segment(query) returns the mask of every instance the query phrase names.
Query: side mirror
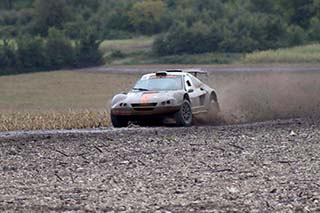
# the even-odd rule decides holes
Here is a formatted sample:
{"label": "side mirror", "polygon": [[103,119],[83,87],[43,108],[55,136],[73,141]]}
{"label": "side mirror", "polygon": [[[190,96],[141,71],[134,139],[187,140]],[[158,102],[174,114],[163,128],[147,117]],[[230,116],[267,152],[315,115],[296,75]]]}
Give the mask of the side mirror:
{"label": "side mirror", "polygon": [[188,93],[191,93],[195,91],[192,89],[190,89],[189,88]]}

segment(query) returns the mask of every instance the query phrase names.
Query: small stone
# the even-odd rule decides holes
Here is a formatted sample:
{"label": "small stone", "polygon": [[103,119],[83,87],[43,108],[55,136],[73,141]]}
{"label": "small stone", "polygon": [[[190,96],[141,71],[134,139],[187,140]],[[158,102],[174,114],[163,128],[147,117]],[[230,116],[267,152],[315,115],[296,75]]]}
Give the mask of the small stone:
{"label": "small stone", "polygon": [[233,187],[227,187],[227,190],[231,193],[238,193],[239,191],[237,188],[232,186]]}
{"label": "small stone", "polygon": [[292,129],[289,135],[293,137],[297,136],[297,135]]}

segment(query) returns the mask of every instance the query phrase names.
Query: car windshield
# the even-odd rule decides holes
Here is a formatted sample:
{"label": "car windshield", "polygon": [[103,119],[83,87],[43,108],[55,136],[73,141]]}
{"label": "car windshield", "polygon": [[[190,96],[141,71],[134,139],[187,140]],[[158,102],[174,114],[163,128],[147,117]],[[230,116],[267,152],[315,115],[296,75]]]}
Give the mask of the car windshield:
{"label": "car windshield", "polygon": [[183,88],[182,83],[182,77],[180,76],[173,76],[159,77],[153,76],[148,79],[139,80],[133,88],[134,91],[160,91],[175,90],[179,90]]}

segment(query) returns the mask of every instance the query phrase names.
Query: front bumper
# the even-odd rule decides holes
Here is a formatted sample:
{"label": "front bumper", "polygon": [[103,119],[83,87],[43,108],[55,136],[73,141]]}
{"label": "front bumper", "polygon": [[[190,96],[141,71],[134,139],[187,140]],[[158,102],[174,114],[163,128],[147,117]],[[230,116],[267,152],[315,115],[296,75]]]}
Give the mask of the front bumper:
{"label": "front bumper", "polygon": [[132,108],[134,107],[120,108],[115,108],[111,109],[111,113],[112,115],[125,116],[146,116],[161,115],[165,115],[174,113],[180,110],[180,106],[157,106],[155,107],[140,107]]}

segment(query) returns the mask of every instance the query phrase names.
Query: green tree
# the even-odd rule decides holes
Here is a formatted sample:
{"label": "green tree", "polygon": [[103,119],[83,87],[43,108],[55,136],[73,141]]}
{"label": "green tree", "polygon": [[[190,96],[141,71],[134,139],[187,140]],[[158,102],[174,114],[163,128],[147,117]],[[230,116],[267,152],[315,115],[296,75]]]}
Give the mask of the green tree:
{"label": "green tree", "polygon": [[314,17],[312,18],[316,18],[320,19],[320,0],[313,0],[313,5]]}
{"label": "green tree", "polygon": [[9,43],[7,40],[2,40],[3,45],[0,45],[0,68],[2,69],[15,68],[16,66],[16,54],[14,48]]}
{"label": "green tree", "polygon": [[64,24],[71,19],[71,11],[66,2],[66,0],[36,0],[34,4],[34,18],[35,30],[36,32],[41,34],[42,35],[47,35],[49,27],[54,27],[58,29],[62,29]]}
{"label": "green tree", "polygon": [[72,45],[71,40],[66,37],[65,36],[62,32],[54,28],[50,28],[48,34],[48,36],[46,44],[46,49],[47,63],[47,67],[51,69],[58,69],[66,67],[72,67],[75,61],[75,50],[73,46]]}
{"label": "green tree", "polygon": [[39,37],[19,37],[17,41],[17,59],[19,68],[23,72],[27,71],[31,71],[45,69],[47,64],[45,52],[45,44],[43,39]]}
{"label": "green tree", "polygon": [[310,23],[310,19],[314,16],[314,0],[275,0],[275,7],[278,8],[278,12],[280,12],[286,20],[288,23],[288,25],[298,25],[303,28],[306,29],[308,28]]}
{"label": "green tree", "polygon": [[275,7],[274,1],[258,0],[251,0],[249,7],[249,9],[253,12],[272,13],[274,13]]}
{"label": "green tree", "polygon": [[306,34],[304,29],[299,26],[295,25],[292,25],[288,27],[288,38],[287,36],[288,44],[289,46],[300,45],[304,43],[307,38],[307,34]]}
{"label": "green tree", "polygon": [[102,55],[99,49],[99,46],[101,42],[98,38],[98,33],[92,28],[88,27],[84,29],[83,28],[80,39],[77,43],[76,46],[76,66],[79,67],[86,67],[100,65],[102,62]]}
{"label": "green tree", "polygon": [[311,22],[309,32],[309,37],[312,41],[316,41],[320,42],[320,19],[316,17],[315,17],[311,19]]}
{"label": "green tree", "polygon": [[1,0],[0,3],[0,9],[3,8],[7,10],[9,10],[13,9],[13,1],[11,0]]}
{"label": "green tree", "polygon": [[130,19],[132,24],[135,28],[138,31],[145,34],[151,34],[155,33],[160,32],[160,23],[161,17],[165,9],[165,5],[163,1],[161,0],[143,0],[143,1],[135,3],[132,8],[132,9],[129,14]]}
{"label": "green tree", "polygon": [[153,49],[156,54],[161,55],[179,54],[188,53],[192,54],[197,53],[201,53],[218,50],[218,46],[221,41],[223,37],[221,32],[217,26],[219,24],[215,22],[210,26],[202,22],[195,22],[189,29],[186,23],[178,23],[171,28],[168,33],[162,35],[156,38]]}

